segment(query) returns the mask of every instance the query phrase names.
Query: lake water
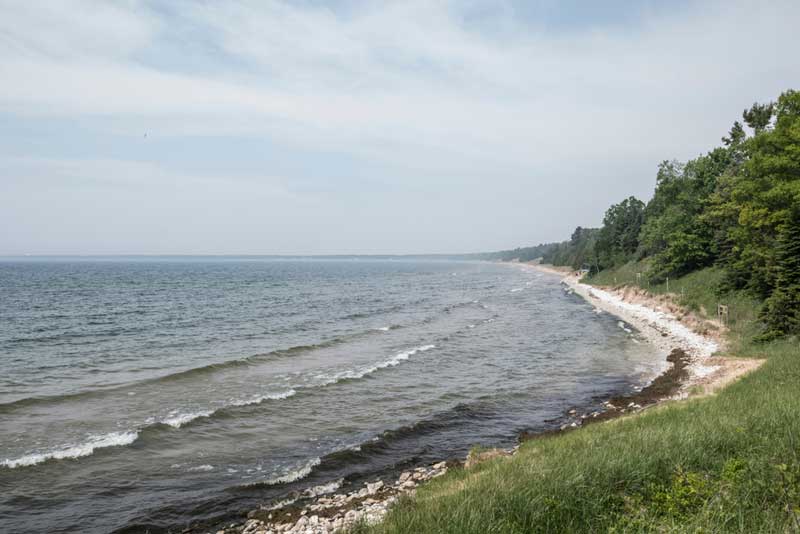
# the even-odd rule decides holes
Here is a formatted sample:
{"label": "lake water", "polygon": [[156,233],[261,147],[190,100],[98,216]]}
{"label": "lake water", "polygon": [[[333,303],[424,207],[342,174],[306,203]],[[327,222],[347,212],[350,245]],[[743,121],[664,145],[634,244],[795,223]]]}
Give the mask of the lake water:
{"label": "lake water", "polygon": [[521,431],[543,429],[572,406],[591,406],[598,398],[640,385],[663,366],[650,349],[608,316],[562,288],[555,277],[508,264],[459,261],[344,259],[207,258],[3,259],[0,265],[0,532],[177,532],[197,521],[220,519],[288,496],[292,491],[323,484],[350,486],[412,466],[466,453],[473,444],[511,446]]}

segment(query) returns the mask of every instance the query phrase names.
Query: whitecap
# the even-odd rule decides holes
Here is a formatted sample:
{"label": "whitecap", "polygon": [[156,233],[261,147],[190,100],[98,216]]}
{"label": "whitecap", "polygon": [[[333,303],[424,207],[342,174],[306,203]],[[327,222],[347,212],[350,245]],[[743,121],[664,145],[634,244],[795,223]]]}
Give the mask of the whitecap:
{"label": "whitecap", "polygon": [[333,384],[345,379],[358,379],[384,368],[396,366],[419,352],[424,352],[437,347],[432,344],[417,347],[401,352],[389,359],[369,367],[353,370],[344,371],[331,375],[323,375],[321,386]]}
{"label": "whitecap", "polygon": [[269,511],[281,509],[294,504],[300,499],[298,498],[291,498],[289,499],[282,500],[275,503],[267,509]]}
{"label": "whitecap", "polygon": [[341,487],[344,479],[340,478],[340,479],[321,485],[308,488],[302,492],[299,497],[286,499],[275,503],[267,509],[268,511],[284,508],[297,502],[301,498],[314,498],[323,495],[332,493]]}
{"label": "whitecap", "polygon": [[188,471],[193,472],[206,472],[214,470],[214,466],[206,464],[189,468]]}
{"label": "whitecap", "polygon": [[109,434],[97,435],[91,435],[85,443],[66,447],[45,452],[34,453],[15,459],[6,459],[0,465],[9,468],[25,467],[35,465],[50,460],[72,459],[92,455],[96,449],[109,447],[124,446],[133,443],[138,437],[138,432],[114,432]]}
{"label": "whitecap", "polygon": [[202,417],[208,417],[214,413],[214,410],[206,410],[188,413],[181,413],[176,410],[171,412],[167,418],[161,420],[162,423],[177,429],[189,422]]}
{"label": "whitecap", "polygon": [[[162,419],[160,422],[177,429],[190,422],[203,417],[209,417],[218,411],[215,409],[203,410],[195,412],[182,413],[177,410],[171,411],[166,418]],[[227,406],[234,406],[238,407],[256,404],[259,404],[266,400],[283,400],[296,394],[295,389],[290,390],[274,394],[258,395],[252,397],[248,399],[236,399],[231,401]]]}
{"label": "whitecap", "polygon": [[306,489],[303,493],[304,497],[314,497],[327,494],[332,493],[341,487],[344,479],[340,477],[340,479]]}
{"label": "whitecap", "polygon": [[317,457],[311,460],[301,467],[290,471],[280,476],[264,481],[263,484],[272,485],[291,483],[306,477],[310,474],[314,467],[318,466],[321,462],[321,459]]}
{"label": "whitecap", "polygon": [[288,398],[295,395],[297,393],[293,388],[287,391],[275,394],[260,395],[252,397],[248,399],[235,400],[230,403],[231,406],[244,406],[258,404],[266,400],[280,400]]}
{"label": "whitecap", "polygon": [[375,330],[382,331],[389,331],[390,329],[390,327],[388,326],[383,326],[385,327],[380,327]]}

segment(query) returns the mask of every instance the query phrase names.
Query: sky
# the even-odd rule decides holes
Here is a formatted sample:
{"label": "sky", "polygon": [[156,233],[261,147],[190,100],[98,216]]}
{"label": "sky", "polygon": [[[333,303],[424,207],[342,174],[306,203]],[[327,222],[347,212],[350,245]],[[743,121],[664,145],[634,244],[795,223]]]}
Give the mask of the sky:
{"label": "sky", "polygon": [[0,0],[0,255],[43,254],[367,254],[491,251],[566,239],[576,226],[599,226],[606,207],[631,195],[649,199],[660,160],[686,160],[713,148],[752,102],[774,100],[781,91],[800,85],[800,1],[710,1],[415,1],[401,2],[232,0],[227,2],[172,0]]}

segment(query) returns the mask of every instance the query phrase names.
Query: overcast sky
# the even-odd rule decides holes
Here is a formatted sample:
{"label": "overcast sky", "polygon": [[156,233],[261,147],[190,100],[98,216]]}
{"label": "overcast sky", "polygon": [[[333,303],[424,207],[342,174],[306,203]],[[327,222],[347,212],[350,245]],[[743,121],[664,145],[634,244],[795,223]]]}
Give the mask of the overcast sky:
{"label": "overcast sky", "polygon": [[409,253],[487,251],[567,238],[576,225],[598,225],[607,206],[632,194],[649,199],[659,160],[687,159],[714,147],[747,105],[772,99],[789,87],[800,88],[800,1],[757,2],[423,1],[402,2],[240,1],[184,1],[0,0],[0,254],[240,254]]}

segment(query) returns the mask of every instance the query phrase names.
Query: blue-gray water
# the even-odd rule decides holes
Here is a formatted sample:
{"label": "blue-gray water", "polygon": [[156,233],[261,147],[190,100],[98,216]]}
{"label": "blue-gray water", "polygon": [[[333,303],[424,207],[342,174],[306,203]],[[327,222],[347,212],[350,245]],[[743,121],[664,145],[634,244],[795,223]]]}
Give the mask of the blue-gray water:
{"label": "blue-gray water", "polygon": [[464,454],[472,444],[512,444],[519,431],[543,428],[571,406],[592,404],[601,396],[639,385],[662,365],[646,347],[618,326],[618,321],[561,289],[557,278],[513,266],[476,262],[354,259],[302,260],[255,258],[0,260],[0,526],[6,532],[48,532],[179,531],[190,523],[242,511],[285,496],[293,490],[343,479],[345,484],[423,462]]}

